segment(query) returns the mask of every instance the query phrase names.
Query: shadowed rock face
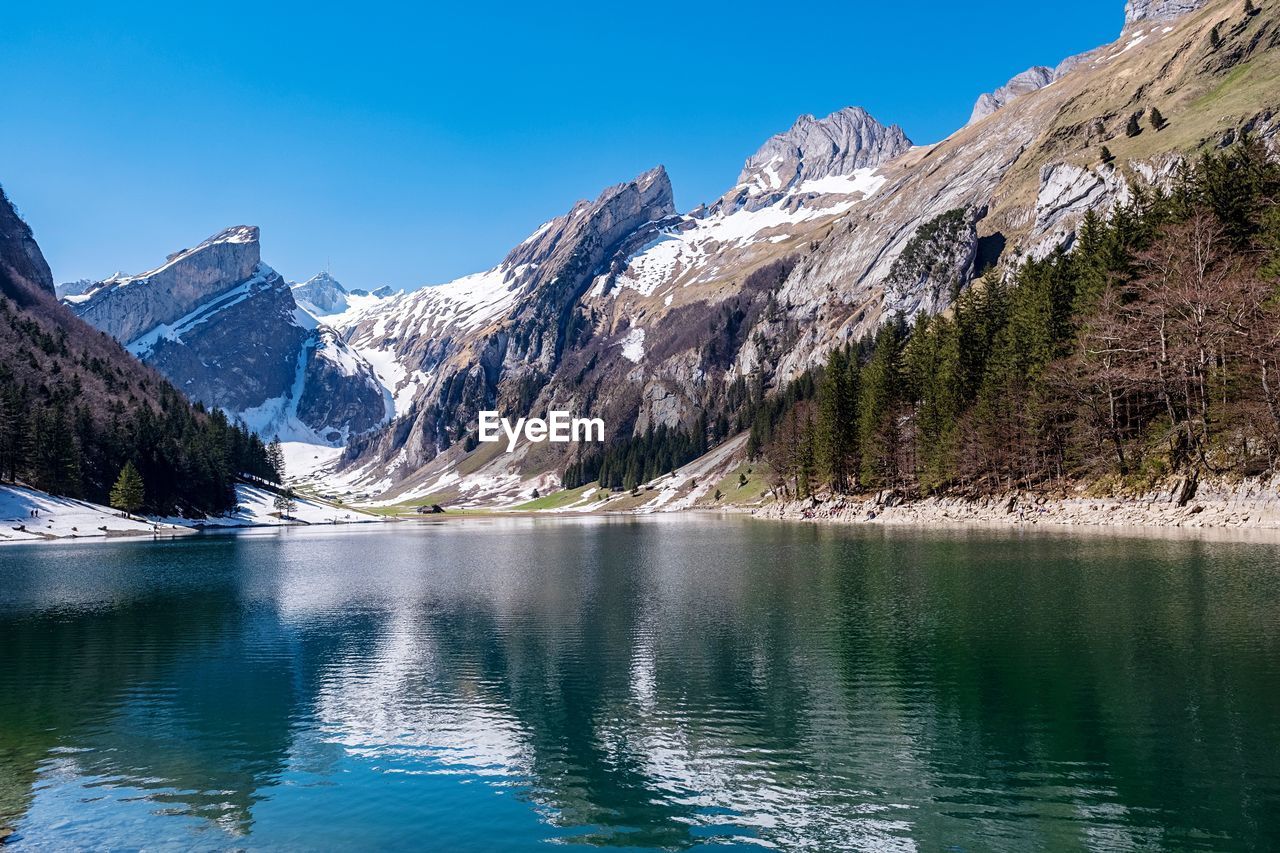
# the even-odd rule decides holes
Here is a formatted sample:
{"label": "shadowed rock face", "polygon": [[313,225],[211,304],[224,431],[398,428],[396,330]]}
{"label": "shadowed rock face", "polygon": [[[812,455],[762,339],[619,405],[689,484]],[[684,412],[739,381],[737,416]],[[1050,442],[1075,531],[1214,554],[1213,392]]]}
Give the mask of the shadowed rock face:
{"label": "shadowed rock face", "polygon": [[297,406],[297,417],[323,437],[336,444],[343,440],[342,427],[351,435],[363,434],[381,425],[389,415],[385,391],[370,365],[344,343],[337,331],[322,325],[314,330],[305,346],[304,384]]}
{"label": "shadowed rock face", "polygon": [[244,415],[264,434],[298,432],[298,425],[332,441],[372,429],[388,417],[384,392],[371,367],[342,343],[338,336],[299,309],[289,285],[260,259],[259,230],[252,225],[229,228],[190,249],[171,255],[163,266],[137,276],[116,276],[66,301],[81,317],[124,343],[133,353],[155,367],[189,397],[237,416]]}
{"label": "shadowed rock face", "polygon": [[295,306],[287,285],[279,275],[268,270],[252,277],[243,300],[222,310],[210,310],[207,317],[183,331],[178,339],[160,337],[152,347],[136,346],[130,347],[194,399],[235,414],[260,405],[267,400],[289,394],[297,373],[299,355],[311,332],[294,322]]}
{"label": "shadowed rock face", "polygon": [[29,226],[21,219],[0,187],[0,263],[4,263],[4,271],[9,275],[26,281],[50,294],[54,294],[55,288],[50,268],[36,242]]}
{"label": "shadowed rock face", "polygon": [[459,440],[480,409],[493,408],[523,412],[554,373],[582,327],[576,304],[594,281],[621,254],[653,237],[661,224],[675,215],[671,184],[665,170],[659,166],[627,182],[605,189],[594,202],[580,201],[566,214],[546,223],[513,250],[496,269],[447,284],[397,296],[364,315],[346,337],[357,348],[391,350],[408,375],[422,377],[409,420],[367,442],[356,442],[348,455],[374,467],[395,456],[406,470],[423,466],[443,448]]}

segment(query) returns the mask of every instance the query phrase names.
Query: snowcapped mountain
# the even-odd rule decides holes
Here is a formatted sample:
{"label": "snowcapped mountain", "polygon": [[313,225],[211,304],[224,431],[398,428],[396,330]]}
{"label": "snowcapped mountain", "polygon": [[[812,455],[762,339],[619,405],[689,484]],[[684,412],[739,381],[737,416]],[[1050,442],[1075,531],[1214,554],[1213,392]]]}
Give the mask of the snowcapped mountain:
{"label": "snowcapped mountain", "polygon": [[[1241,126],[1269,139],[1276,133],[1280,96],[1249,81],[1269,78],[1276,62],[1275,11],[1246,16],[1231,0],[1129,0],[1121,41],[1023,73],[980,101],[969,124],[938,144],[914,147],[902,131],[851,107],[822,119],[803,115],[746,161],[736,184],[712,205],[677,215],[665,171],[654,169],[542,225],[493,270],[393,298],[335,325],[374,368],[395,399],[396,421],[351,443],[337,476],[346,484],[395,499],[432,494],[468,499],[508,494],[531,483],[550,484],[569,458],[562,449],[544,445],[496,455],[464,446],[481,407],[524,416],[555,408],[603,416],[614,441],[658,426],[681,427],[734,414],[728,401],[744,379],[753,387],[777,388],[838,346],[872,332],[887,316],[942,312],[957,293],[989,269],[1008,269],[1024,257],[1071,245],[1078,222],[1090,209],[1105,213],[1126,196],[1130,180],[1156,184],[1169,175],[1183,152],[1233,137]],[[1129,116],[1158,104],[1169,127],[1132,138],[1124,133]],[[1102,165],[1097,151],[1105,141],[1118,161]],[[1229,76],[1231,69],[1257,61],[1257,74]],[[1221,46],[1208,36],[1218,27]]]}
{"label": "snowcapped mountain", "polygon": [[371,292],[363,289],[348,289],[327,272],[321,272],[304,282],[290,284],[294,297],[299,306],[316,318],[327,318],[353,311],[363,311],[380,300],[391,296],[394,292],[390,287],[384,286]]}
{"label": "snowcapped mountain", "polygon": [[334,278],[327,272],[321,272],[304,282],[291,284],[294,299],[299,306],[317,318],[344,312],[349,309],[348,292],[339,281]]}
{"label": "snowcapped mountain", "polygon": [[336,445],[380,425],[391,416],[389,397],[370,365],[346,345],[341,336],[298,307],[288,284],[261,259],[258,228],[238,225],[167,258],[161,266],[137,275],[116,274],[79,294],[66,295],[63,301],[85,320],[120,341],[132,353],[153,366],[194,399],[226,411],[263,434]]}

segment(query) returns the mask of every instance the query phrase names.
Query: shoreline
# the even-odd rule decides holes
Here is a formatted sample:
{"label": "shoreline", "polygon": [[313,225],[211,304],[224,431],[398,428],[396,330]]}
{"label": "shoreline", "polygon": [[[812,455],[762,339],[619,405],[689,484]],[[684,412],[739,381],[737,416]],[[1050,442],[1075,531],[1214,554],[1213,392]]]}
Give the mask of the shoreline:
{"label": "shoreline", "polygon": [[1280,540],[1280,478],[1256,481],[1202,483],[1193,498],[1180,507],[1176,497],[1182,483],[1169,483],[1167,488],[1129,496],[1048,495],[1024,491],[1005,492],[985,498],[933,497],[906,500],[884,493],[861,496],[839,495],[773,504],[743,511],[761,520],[802,521],[836,524],[947,528],[979,527],[988,529],[1073,531],[1122,530],[1155,534],[1174,530],[1199,533],[1231,534],[1258,533]]}
{"label": "shoreline", "polygon": [[392,520],[348,507],[338,507],[299,496],[292,517],[283,519],[272,511],[272,494],[254,486],[238,485],[239,504],[237,514],[196,519],[173,517],[127,516],[112,508],[77,499],[51,495],[19,484],[0,484],[0,546],[11,545],[72,542],[104,542],[113,540],[172,539],[212,531],[278,528],[328,527],[337,525],[385,523]]}

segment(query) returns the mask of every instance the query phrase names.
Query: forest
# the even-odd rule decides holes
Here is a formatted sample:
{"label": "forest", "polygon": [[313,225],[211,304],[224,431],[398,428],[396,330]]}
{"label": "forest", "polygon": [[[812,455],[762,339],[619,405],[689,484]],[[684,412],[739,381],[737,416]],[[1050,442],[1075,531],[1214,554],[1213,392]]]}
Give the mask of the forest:
{"label": "forest", "polygon": [[1088,215],[1070,252],[1061,248],[1042,260],[1026,259],[1007,277],[991,271],[966,288],[943,315],[888,319],[870,339],[831,353],[825,364],[770,406],[756,407],[749,450],[769,462],[780,494],[803,498],[825,489],[842,492],[890,490],[906,497],[947,493],[977,495],[1010,489],[1053,488],[1083,482],[1100,491],[1141,490],[1178,476],[1185,503],[1204,477],[1275,474],[1280,450],[1280,169],[1257,140],[1245,138],[1229,149],[1208,153],[1185,165],[1166,191],[1130,185],[1130,198],[1108,217]]}
{"label": "forest", "polygon": [[228,420],[223,413],[192,405],[173,387],[78,320],[63,318],[61,306],[42,306],[54,317],[79,329],[84,338],[68,335],[65,328],[35,319],[19,302],[16,290],[11,296],[0,296],[0,332],[11,357],[0,363],[0,481],[25,484],[54,494],[105,504],[128,462],[141,477],[141,499],[136,508],[147,513],[196,517],[227,512],[236,506],[235,482],[241,475],[275,483],[278,478],[260,438]]}

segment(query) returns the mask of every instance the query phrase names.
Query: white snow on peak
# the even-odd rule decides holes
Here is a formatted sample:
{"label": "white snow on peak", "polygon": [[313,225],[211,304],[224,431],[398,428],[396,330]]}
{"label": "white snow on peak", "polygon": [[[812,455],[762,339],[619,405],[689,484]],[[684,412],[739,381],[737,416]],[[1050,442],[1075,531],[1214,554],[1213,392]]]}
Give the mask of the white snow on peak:
{"label": "white snow on peak", "polygon": [[192,255],[216,244],[244,244],[258,242],[260,232],[256,226],[234,226],[208,238],[193,248],[185,249],[168,256],[163,264],[153,269],[134,275],[128,275],[118,272],[103,282],[104,285],[112,284],[121,286],[148,279]]}
{"label": "white snow on peak", "polygon": [[[756,210],[740,209],[729,212],[719,212],[700,218],[686,216],[677,224],[664,230],[630,257],[616,284],[648,296],[665,283],[669,283],[694,267],[704,267],[696,281],[712,278],[717,266],[706,262],[723,249],[742,246],[759,241],[761,232],[780,230],[783,234],[770,236],[770,240],[786,239],[788,228],[807,221],[843,213],[880,190],[886,180],[872,168],[864,168],[844,176],[832,176],[803,182],[786,196],[773,204]],[[593,294],[600,297],[607,279],[602,276]],[[824,197],[812,201],[805,196]]]}

